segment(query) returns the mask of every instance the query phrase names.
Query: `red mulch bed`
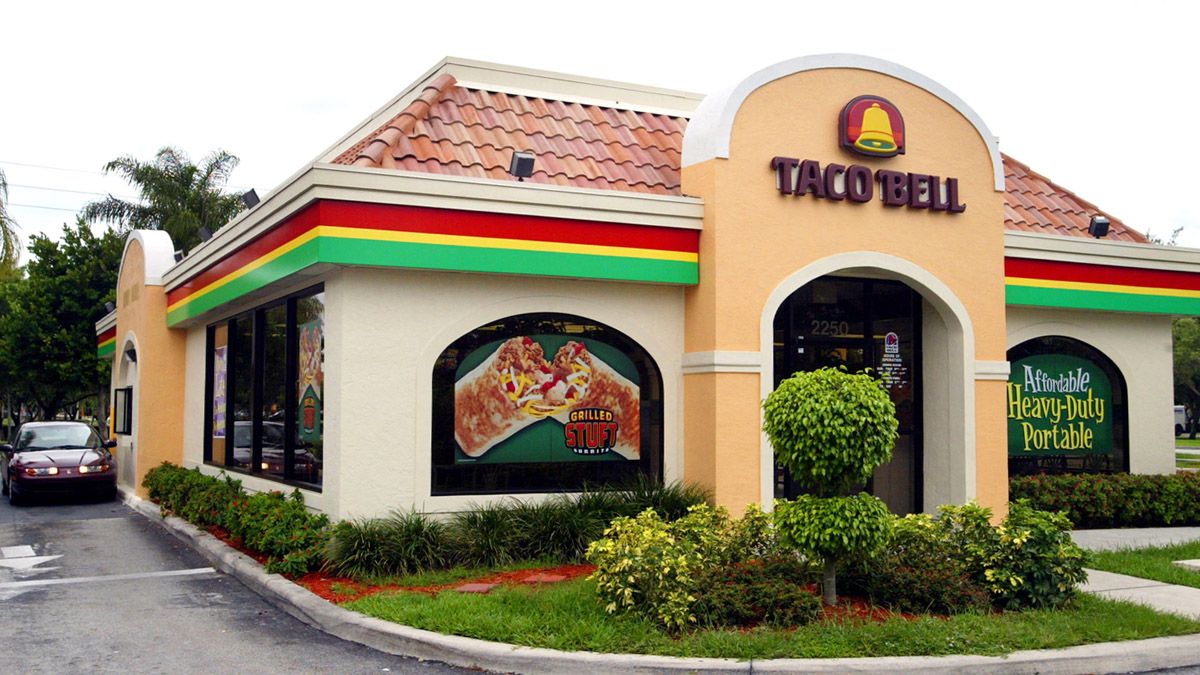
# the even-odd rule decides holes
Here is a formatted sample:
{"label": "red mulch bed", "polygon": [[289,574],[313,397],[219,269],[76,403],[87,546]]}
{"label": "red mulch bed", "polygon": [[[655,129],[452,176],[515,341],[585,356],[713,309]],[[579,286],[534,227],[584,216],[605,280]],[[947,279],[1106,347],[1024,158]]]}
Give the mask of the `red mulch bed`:
{"label": "red mulch bed", "polygon": [[[346,603],[381,592],[398,590],[424,593],[434,596],[443,591],[468,583],[495,583],[511,585],[523,584],[525,579],[535,574],[563,575],[568,580],[588,575],[595,570],[595,566],[587,564],[532,568],[494,573],[479,577],[461,579],[450,583],[424,586],[374,585],[354,581],[350,579],[317,572],[307,574],[294,580],[298,584],[325,599],[336,604]],[[340,592],[334,590],[333,585],[337,585]]]}

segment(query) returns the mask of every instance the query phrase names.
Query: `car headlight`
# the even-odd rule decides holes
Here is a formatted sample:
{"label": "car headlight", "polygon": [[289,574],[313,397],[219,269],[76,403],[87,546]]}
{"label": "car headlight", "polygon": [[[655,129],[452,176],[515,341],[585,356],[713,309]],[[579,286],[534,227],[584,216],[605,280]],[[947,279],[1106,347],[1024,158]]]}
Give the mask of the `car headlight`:
{"label": "car headlight", "polygon": [[59,471],[57,467],[36,468],[32,467],[28,467],[24,469],[24,473],[29,476],[57,475]]}
{"label": "car headlight", "polygon": [[80,465],[79,470],[79,474],[100,473],[108,471],[110,467],[108,464],[85,465],[87,466]]}

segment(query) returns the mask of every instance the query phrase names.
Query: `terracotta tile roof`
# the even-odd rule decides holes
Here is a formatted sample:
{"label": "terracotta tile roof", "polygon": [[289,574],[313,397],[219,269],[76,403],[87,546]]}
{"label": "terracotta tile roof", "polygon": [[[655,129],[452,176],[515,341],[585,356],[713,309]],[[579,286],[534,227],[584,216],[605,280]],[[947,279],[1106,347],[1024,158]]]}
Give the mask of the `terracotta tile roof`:
{"label": "terracotta tile roof", "polygon": [[[508,168],[514,150],[531,151],[536,155],[535,171],[529,182],[555,185],[673,195],[680,195],[680,155],[687,118],[460,87],[452,75],[444,74],[432,79],[419,96],[394,118],[337,157],[334,163],[511,181]],[[1085,238],[1090,217],[1099,214],[1110,218],[1109,240],[1145,243],[1144,235],[1012,158],[1004,155],[1006,229]]]}
{"label": "terracotta tile roof", "polygon": [[529,151],[536,155],[535,170],[528,182],[673,195],[680,194],[681,147],[686,118],[458,87],[453,77],[445,74],[433,79],[414,102],[381,128],[337,157],[335,163],[463,176],[511,180],[507,170],[514,150]]}
{"label": "terracotta tile roof", "polygon": [[1121,221],[1094,205],[1032,170],[1026,165],[1008,156],[1002,155],[1006,189],[1005,200],[1005,225],[1007,229],[1054,235],[1088,237],[1087,229],[1092,215],[1104,215],[1110,219],[1110,230],[1106,240],[1144,243],[1148,241],[1144,234],[1127,226]]}

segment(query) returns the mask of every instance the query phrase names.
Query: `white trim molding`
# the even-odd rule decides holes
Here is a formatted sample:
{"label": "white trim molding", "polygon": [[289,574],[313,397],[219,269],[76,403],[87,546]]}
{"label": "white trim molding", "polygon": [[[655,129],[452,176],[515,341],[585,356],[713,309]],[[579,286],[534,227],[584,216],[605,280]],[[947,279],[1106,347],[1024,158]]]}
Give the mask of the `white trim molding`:
{"label": "white trim molding", "polygon": [[719,351],[691,352],[683,354],[682,371],[684,375],[708,373],[761,373],[763,369],[762,355],[758,352],[748,351]]}
{"label": "white trim molding", "polygon": [[998,141],[978,114],[950,90],[929,78],[907,68],[885,60],[854,54],[825,54],[801,57],[781,62],[758,71],[731,88],[707,96],[696,110],[690,121],[684,137],[681,166],[686,167],[716,158],[728,158],[734,120],[745,100],[756,90],[774,81],[800,72],[823,69],[855,69],[880,73],[906,82],[920,88],[941,99],[956,110],[975,127],[986,147],[993,166],[995,191],[1004,192],[1004,175]]}
{"label": "white trim molding", "polygon": [[1006,361],[977,360],[975,367],[975,380],[990,380],[1007,381],[1010,374],[1010,363]]}

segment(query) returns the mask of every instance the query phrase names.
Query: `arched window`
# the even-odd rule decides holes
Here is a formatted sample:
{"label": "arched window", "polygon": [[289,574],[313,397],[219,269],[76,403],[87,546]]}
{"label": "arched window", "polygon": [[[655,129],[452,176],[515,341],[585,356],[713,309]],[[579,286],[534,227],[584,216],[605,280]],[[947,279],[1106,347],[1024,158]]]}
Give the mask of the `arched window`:
{"label": "arched window", "polygon": [[1126,384],[1122,374],[1108,357],[1087,343],[1064,336],[1043,336],[1026,341],[1010,349],[1007,354],[1011,367],[1007,395],[1009,474],[1092,472],[1127,472],[1129,467]]}
{"label": "arched window", "polygon": [[663,436],[662,378],[656,363],[641,346],[618,330],[580,316],[540,313],[512,316],[481,326],[457,339],[442,352],[433,368],[432,445],[431,493],[435,495],[573,491],[585,486],[621,483],[641,474],[661,480]]}

